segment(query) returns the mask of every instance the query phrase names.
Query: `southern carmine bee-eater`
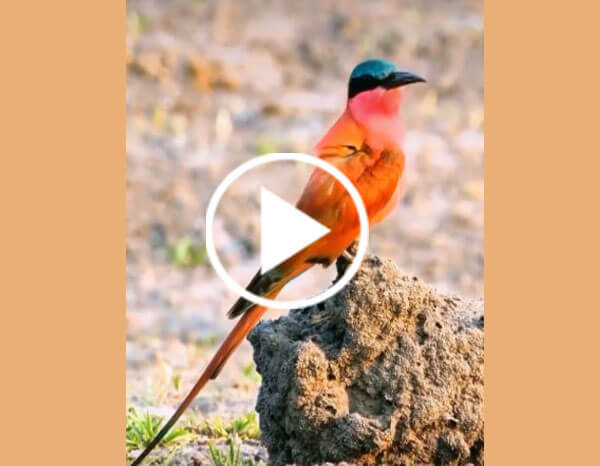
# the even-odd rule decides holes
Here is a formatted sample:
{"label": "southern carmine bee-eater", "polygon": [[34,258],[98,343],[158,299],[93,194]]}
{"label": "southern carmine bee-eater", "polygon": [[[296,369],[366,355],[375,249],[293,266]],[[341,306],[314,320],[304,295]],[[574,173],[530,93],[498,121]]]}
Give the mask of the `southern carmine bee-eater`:
{"label": "southern carmine bee-eater", "polygon": [[[352,72],[349,80],[347,105],[343,114],[316,146],[317,155],[335,166],[353,182],[363,199],[371,226],[384,219],[393,207],[401,189],[405,158],[402,148],[404,130],[401,113],[404,85],[426,81],[413,73],[399,69],[391,62],[379,59],[371,59],[358,64]],[[330,229],[329,233],[274,268],[264,273],[258,272],[246,288],[255,294],[274,299],[286,284],[315,264],[328,266],[350,246],[361,232],[356,209],[350,196],[340,183],[328,173],[317,168],[313,171],[296,207]],[[166,424],[134,462],[132,466],[138,465],[160,441],[210,379],[216,378],[226,361],[261,317],[267,309],[240,298],[227,313],[230,318],[241,317],[224,341],[190,392]]]}

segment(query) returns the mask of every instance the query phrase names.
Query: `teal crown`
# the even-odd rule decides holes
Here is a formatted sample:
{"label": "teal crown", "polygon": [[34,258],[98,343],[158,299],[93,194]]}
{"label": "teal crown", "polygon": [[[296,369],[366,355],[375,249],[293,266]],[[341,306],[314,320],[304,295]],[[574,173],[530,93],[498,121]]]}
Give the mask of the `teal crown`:
{"label": "teal crown", "polygon": [[349,79],[359,78],[368,76],[378,80],[382,80],[388,77],[392,73],[398,69],[395,64],[389,61],[381,59],[369,59],[358,64],[353,70]]}

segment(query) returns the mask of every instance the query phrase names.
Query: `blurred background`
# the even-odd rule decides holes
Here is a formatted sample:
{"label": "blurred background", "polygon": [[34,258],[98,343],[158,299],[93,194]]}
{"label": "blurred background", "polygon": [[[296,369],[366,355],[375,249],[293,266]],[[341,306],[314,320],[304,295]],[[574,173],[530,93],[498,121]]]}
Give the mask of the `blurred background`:
{"label": "blurred background", "polygon": [[[289,1],[127,0],[127,404],[157,415],[168,415],[193,382],[231,324],[224,315],[234,298],[208,264],[204,248],[204,215],[212,190],[231,169],[250,158],[271,152],[309,152],[344,109],[349,73],[357,62],[374,56],[388,59],[427,78],[428,84],[407,87],[404,111],[406,128],[407,192],[399,207],[370,237],[370,251],[392,259],[408,274],[415,275],[444,292],[479,298],[483,293],[483,1],[465,0],[345,1],[321,0]],[[193,416],[230,418],[253,411],[259,377],[253,370],[250,346],[245,342],[216,383],[210,384],[194,404]],[[234,194],[237,201],[222,209],[217,233],[227,266],[247,271],[258,244],[250,238],[254,221],[247,206],[257,204],[256,191],[240,189]],[[259,445],[248,445],[250,454],[265,459]]]}

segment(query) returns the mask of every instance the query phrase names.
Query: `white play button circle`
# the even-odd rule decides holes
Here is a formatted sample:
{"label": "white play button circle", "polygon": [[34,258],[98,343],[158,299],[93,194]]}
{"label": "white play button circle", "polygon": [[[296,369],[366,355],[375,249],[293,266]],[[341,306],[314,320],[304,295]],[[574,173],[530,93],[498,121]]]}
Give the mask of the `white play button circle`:
{"label": "white play button circle", "polygon": [[323,225],[274,194],[266,188],[261,187],[261,204],[260,208],[261,224],[261,272],[266,272],[275,267],[307,246],[329,233],[330,229]]}
{"label": "white play button circle", "polygon": [[[227,175],[214,192],[209,202],[206,215],[206,249],[209,260],[219,276],[231,290],[247,300],[258,305],[281,310],[296,308],[309,307],[327,299],[341,290],[351,279],[358,270],[367,249],[369,222],[366,209],[361,197],[353,183],[337,168],[328,162],[310,155],[298,153],[278,153],[265,155],[252,159],[239,166]],[[268,299],[250,292],[234,280],[224,267],[218,256],[213,237],[214,219],[218,205],[226,190],[236,179],[251,169],[270,163],[279,161],[308,163],[327,172],[338,180],[344,187],[356,206],[360,224],[360,231],[358,248],[353,262],[346,270],[342,278],[320,294],[304,299],[283,301]],[[297,209],[267,189],[261,186],[261,271],[268,271],[310,244],[329,233],[329,229]]]}

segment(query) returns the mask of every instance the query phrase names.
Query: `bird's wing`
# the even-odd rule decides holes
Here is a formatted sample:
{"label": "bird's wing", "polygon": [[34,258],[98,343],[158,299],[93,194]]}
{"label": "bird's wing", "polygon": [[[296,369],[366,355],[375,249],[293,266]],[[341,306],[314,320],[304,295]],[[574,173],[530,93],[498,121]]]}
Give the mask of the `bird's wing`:
{"label": "bird's wing", "polygon": [[[359,149],[363,145],[364,139],[363,131],[354,121],[348,112],[345,112],[316,146],[317,155],[338,168],[355,183],[364,169],[362,159],[366,154]],[[336,225],[346,209],[354,209],[353,201],[347,202],[348,195],[344,187],[326,172],[316,168],[312,173],[308,182],[297,204],[297,208],[331,229]],[[276,292],[284,286],[289,280],[305,270],[313,264],[303,261],[302,250],[293,257],[266,273],[257,272],[246,288],[250,292],[262,296]],[[228,312],[229,318],[234,318],[244,313],[255,305],[241,297]]]}
{"label": "bird's wing", "polygon": [[[340,182],[326,171],[316,168],[312,173],[296,206],[297,208],[334,231],[339,227],[344,226],[340,223],[346,218],[348,207],[355,211],[355,208],[348,193]],[[330,154],[320,154],[321,157],[344,173],[355,186],[369,164],[369,154],[352,146],[348,147],[338,146],[334,155]]]}
{"label": "bird's wing", "polygon": [[[340,170],[356,185],[358,180],[366,168],[371,163],[369,154],[364,149],[365,134],[361,127],[355,122],[347,109],[316,146],[317,155]],[[328,173],[318,168],[313,171],[307,184],[297,204],[297,208],[329,228],[333,230],[344,217],[344,213],[348,208],[355,209],[344,187],[333,177]]]}

